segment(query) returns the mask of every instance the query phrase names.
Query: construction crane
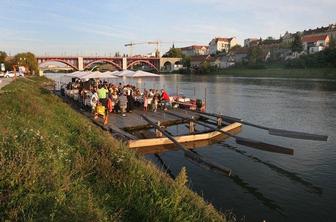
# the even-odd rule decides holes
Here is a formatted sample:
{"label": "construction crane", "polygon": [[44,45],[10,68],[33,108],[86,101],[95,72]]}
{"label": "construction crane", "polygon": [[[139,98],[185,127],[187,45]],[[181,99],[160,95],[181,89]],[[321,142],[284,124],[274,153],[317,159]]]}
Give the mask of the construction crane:
{"label": "construction crane", "polygon": [[131,42],[124,45],[125,47],[129,47],[129,55],[132,56],[133,52],[133,46],[136,45],[144,45],[142,44],[156,45],[156,51],[155,53],[158,58],[160,55],[160,45],[163,44],[170,44],[174,45],[176,43],[189,43],[192,41],[177,41],[165,42],[156,40],[156,41],[141,42],[135,43]]}

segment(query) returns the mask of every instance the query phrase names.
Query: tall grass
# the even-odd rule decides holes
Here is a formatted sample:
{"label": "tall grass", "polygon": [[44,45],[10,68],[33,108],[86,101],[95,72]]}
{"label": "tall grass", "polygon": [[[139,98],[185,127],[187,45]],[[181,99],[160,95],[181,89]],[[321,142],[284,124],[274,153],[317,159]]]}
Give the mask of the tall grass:
{"label": "tall grass", "polygon": [[185,185],[187,178],[185,170],[182,170],[176,181],[170,179],[153,165],[142,157],[124,147],[122,143],[114,139],[107,133],[97,128],[89,121],[73,110],[58,98],[41,86],[51,83],[44,78],[32,78],[31,81],[20,79],[5,87],[0,95],[0,220],[21,221],[225,221],[224,216],[216,211],[211,205],[205,203],[203,199],[189,190]]}

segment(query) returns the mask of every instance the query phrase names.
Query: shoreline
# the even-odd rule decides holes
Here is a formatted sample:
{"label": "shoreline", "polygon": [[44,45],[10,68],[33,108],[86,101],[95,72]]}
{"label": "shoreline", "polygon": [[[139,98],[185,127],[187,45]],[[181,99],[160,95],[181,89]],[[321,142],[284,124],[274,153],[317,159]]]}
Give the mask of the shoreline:
{"label": "shoreline", "polygon": [[[54,220],[102,220],[106,219],[128,221],[144,220],[155,221],[181,220],[186,219],[194,221],[226,221],[230,219],[216,209],[195,192],[188,188],[187,172],[183,168],[174,181],[152,163],[140,155],[126,148],[124,144],[95,125],[88,119],[45,88],[53,82],[43,77],[33,77],[34,82],[23,79],[19,79],[4,87],[7,95],[0,95],[0,101],[3,105],[0,114],[9,117],[0,122],[0,144],[3,148],[0,154],[5,157],[0,166],[5,170],[0,178],[10,195],[4,197],[10,202],[16,197],[15,204],[5,204],[2,208],[2,217],[9,220],[40,219],[48,220],[52,216]],[[29,204],[25,203],[28,197],[32,198]],[[16,115],[23,110],[25,115]],[[4,155],[11,150],[12,155]],[[26,97],[29,91],[30,97]]]}
{"label": "shoreline", "polygon": [[285,78],[308,79],[336,79],[336,68],[320,68],[298,69],[274,68],[255,69],[247,68],[227,68],[229,69],[224,69],[212,72],[205,74],[195,74],[198,75],[213,75],[233,77],[257,77],[278,78]]}

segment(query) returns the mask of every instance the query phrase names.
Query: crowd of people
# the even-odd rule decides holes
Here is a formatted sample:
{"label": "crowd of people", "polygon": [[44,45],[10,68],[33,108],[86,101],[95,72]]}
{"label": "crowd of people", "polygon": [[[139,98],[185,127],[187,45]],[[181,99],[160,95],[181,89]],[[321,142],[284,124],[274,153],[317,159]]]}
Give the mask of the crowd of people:
{"label": "crowd of people", "polygon": [[[78,95],[77,99],[83,108],[91,109],[93,113],[97,114],[97,109],[103,107],[106,114],[111,113],[119,113],[125,117],[127,112],[132,112],[135,108],[139,108],[145,111],[151,111],[156,112],[159,108],[166,109],[171,106],[170,98],[167,92],[163,88],[161,91],[153,89],[144,89],[141,93],[141,90],[133,85],[128,84],[126,85],[109,83],[100,81],[90,80],[86,82],[81,82],[80,80],[76,80],[69,83],[66,87],[67,90],[77,90]],[[63,90],[64,95],[64,89]]]}

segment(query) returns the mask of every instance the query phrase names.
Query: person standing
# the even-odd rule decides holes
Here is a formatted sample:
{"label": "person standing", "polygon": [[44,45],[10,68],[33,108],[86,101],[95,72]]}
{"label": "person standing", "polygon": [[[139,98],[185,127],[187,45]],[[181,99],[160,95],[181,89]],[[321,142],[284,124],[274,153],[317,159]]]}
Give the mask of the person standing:
{"label": "person standing", "polygon": [[100,85],[99,84],[99,88],[97,92],[98,94],[99,99],[102,105],[106,107],[106,106],[108,91],[105,87],[106,86]]}
{"label": "person standing", "polygon": [[125,112],[126,112],[127,107],[127,103],[128,103],[126,95],[123,93],[119,96],[119,104],[122,115],[122,116],[126,116]]}

